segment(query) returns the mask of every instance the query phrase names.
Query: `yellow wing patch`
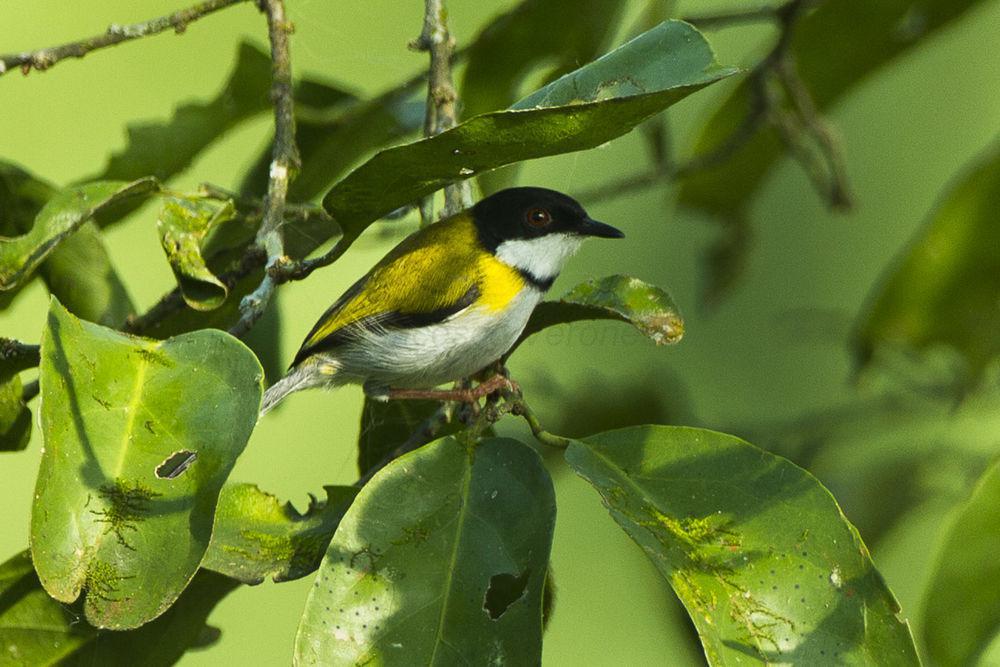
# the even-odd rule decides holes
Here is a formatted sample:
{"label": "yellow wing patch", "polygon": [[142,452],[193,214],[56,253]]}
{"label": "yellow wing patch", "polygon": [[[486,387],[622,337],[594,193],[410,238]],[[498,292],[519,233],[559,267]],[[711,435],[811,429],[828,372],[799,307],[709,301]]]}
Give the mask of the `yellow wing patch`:
{"label": "yellow wing patch", "polygon": [[428,313],[448,308],[460,300],[475,285],[480,294],[476,303],[493,311],[503,310],[524,286],[524,281],[516,270],[502,263],[481,247],[472,218],[464,213],[430,226],[407,238],[392,250],[360,281],[358,292],[336,304],[324,315],[304,342],[303,349],[315,346],[344,327],[363,319],[383,313]]}

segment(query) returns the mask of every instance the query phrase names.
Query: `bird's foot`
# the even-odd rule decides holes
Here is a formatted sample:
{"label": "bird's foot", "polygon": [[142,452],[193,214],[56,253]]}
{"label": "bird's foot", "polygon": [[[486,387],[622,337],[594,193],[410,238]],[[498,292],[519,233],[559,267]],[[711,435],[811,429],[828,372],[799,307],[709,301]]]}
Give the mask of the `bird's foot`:
{"label": "bird's foot", "polygon": [[422,400],[433,400],[466,403],[475,403],[484,397],[492,395],[505,390],[516,393],[520,393],[520,388],[517,383],[504,375],[498,374],[486,379],[475,387],[445,390],[431,389],[427,390],[419,389],[388,389],[388,400]]}

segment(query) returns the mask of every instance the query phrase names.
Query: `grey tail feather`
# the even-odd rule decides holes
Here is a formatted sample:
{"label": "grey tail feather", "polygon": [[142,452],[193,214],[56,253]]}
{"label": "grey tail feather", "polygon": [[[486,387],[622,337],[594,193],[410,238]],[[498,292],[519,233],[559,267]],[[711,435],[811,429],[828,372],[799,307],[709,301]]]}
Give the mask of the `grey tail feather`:
{"label": "grey tail feather", "polygon": [[296,367],[265,391],[260,410],[260,416],[264,415],[272,409],[290,393],[316,385],[314,374],[304,372],[303,367]]}

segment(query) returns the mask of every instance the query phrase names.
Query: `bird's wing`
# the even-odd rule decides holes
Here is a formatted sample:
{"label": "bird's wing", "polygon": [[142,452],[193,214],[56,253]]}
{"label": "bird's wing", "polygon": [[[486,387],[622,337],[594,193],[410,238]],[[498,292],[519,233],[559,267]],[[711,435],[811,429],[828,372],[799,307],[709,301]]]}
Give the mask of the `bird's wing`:
{"label": "bird's wing", "polygon": [[306,338],[291,366],[296,365],[312,354],[331,349],[355,337],[360,331],[375,328],[402,328],[423,326],[439,322],[469,306],[481,296],[480,285],[483,274],[473,224],[468,217],[460,215],[430,226],[407,238],[390,252],[326,311]]}

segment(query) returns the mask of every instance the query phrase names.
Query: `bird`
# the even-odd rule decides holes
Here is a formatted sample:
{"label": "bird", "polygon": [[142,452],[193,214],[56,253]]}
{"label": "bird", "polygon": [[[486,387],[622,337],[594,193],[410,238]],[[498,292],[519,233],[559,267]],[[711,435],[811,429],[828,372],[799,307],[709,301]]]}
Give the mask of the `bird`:
{"label": "bird", "polygon": [[507,381],[498,375],[468,392],[433,389],[441,385],[474,375],[500,359],[516,343],[534,309],[556,279],[568,259],[587,237],[621,238],[625,235],[613,226],[592,219],[577,201],[557,191],[538,187],[512,187],[483,198],[472,207],[415,231],[391,250],[323,313],[303,341],[287,373],[264,393],[260,414],[264,415],[288,395],[307,388],[361,384],[366,395],[376,400],[427,398],[442,400],[472,400],[498,389]]}

